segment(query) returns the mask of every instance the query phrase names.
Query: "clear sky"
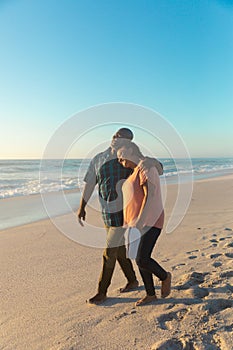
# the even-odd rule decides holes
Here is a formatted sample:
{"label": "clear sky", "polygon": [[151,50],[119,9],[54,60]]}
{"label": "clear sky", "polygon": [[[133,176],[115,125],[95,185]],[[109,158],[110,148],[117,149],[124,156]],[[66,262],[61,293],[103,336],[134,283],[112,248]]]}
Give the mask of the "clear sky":
{"label": "clear sky", "polygon": [[139,104],[154,109],[167,119],[182,136],[192,157],[219,156],[233,156],[233,0],[98,0],[0,0],[0,113],[1,123],[0,158],[40,158],[50,137],[65,120],[79,111],[94,105],[109,102],[127,102]]}

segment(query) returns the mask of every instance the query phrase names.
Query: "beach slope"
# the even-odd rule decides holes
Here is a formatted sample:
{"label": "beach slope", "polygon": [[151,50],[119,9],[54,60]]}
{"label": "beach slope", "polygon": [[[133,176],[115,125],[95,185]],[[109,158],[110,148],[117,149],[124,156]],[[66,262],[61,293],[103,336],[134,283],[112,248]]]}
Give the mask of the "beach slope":
{"label": "beach slope", "polygon": [[[186,349],[211,349],[231,350],[233,342],[233,176],[195,182],[191,204],[185,218],[176,230],[170,234],[162,233],[153,254],[156,258],[173,275],[171,295],[165,299],[160,299],[160,282],[156,280],[156,291],[158,298],[157,303],[135,308],[135,302],[145,293],[135,264],[140,286],[137,290],[122,295],[117,289],[125,284],[124,276],[117,265],[106,302],[100,306],[89,306],[85,301],[95,294],[102,260],[102,250],[83,246],[71,241],[59,232],[49,220],[39,222],[6,230],[0,233],[0,349],[9,350],[85,350],[109,349],[113,350],[150,349],[171,350]],[[169,185],[166,213],[168,221],[177,189],[175,185]]]}

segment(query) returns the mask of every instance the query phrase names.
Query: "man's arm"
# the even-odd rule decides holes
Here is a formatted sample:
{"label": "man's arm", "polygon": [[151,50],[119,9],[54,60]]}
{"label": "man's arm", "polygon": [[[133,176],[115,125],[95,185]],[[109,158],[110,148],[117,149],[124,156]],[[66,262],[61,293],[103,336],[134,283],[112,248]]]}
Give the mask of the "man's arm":
{"label": "man's arm", "polygon": [[85,221],[86,213],[85,209],[86,205],[90,198],[93,192],[95,187],[95,183],[86,183],[84,187],[83,193],[80,201],[80,205],[77,214],[80,226],[84,226],[82,220]]}
{"label": "man's arm", "polygon": [[163,175],[163,165],[160,161],[155,158],[147,157],[146,157],[139,163],[140,169],[146,173],[150,168],[154,166],[157,170],[159,175]]}
{"label": "man's arm", "polygon": [[93,158],[90,163],[84,179],[85,184],[80,202],[80,204],[79,208],[77,212],[78,219],[81,226],[84,226],[82,220],[85,221],[86,215],[85,207],[91,196],[94,190],[95,186],[97,182],[95,165],[97,155],[96,157]]}

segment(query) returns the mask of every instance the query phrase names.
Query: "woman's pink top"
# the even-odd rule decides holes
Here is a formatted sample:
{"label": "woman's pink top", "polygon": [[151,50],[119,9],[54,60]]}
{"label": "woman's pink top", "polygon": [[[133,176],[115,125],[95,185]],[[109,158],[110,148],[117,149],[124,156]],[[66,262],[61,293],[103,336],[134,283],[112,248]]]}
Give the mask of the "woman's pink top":
{"label": "woman's pink top", "polygon": [[153,185],[149,187],[152,192],[150,198],[148,198],[149,202],[149,206],[147,208],[143,227],[144,226],[156,227],[162,229],[164,221],[164,213],[161,192],[160,181],[157,169],[153,166],[146,174],[137,166],[132,174],[127,179],[124,183],[122,188],[123,194],[123,200],[124,224],[125,226],[134,227],[138,217],[142,204],[144,197],[144,193],[142,185],[147,181]]}

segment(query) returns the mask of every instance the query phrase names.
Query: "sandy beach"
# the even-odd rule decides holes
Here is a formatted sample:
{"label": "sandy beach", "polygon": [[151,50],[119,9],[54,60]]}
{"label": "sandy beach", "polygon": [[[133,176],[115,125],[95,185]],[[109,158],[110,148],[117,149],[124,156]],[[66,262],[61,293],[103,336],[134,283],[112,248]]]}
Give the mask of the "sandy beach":
{"label": "sandy beach", "polygon": [[[120,294],[118,289],[125,284],[124,276],[117,265],[106,302],[99,306],[89,306],[85,301],[95,294],[102,260],[102,250],[83,246],[67,238],[48,220],[0,231],[0,261],[1,265],[0,284],[0,350],[94,350],[107,349],[144,350],[213,349],[231,350],[233,342],[233,209],[233,176],[228,176],[195,182],[191,203],[187,213],[181,224],[170,234],[162,233],[153,254],[162,265],[172,273],[172,291],[170,296],[165,299],[160,299],[160,282],[156,280],[157,303],[135,308],[135,302],[145,293],[136,264],[134,264],[140,284],[139,288],[126,294]],[[177,190],[176,185],[169,185],[166,207],[166,220],[169,219]]]}

